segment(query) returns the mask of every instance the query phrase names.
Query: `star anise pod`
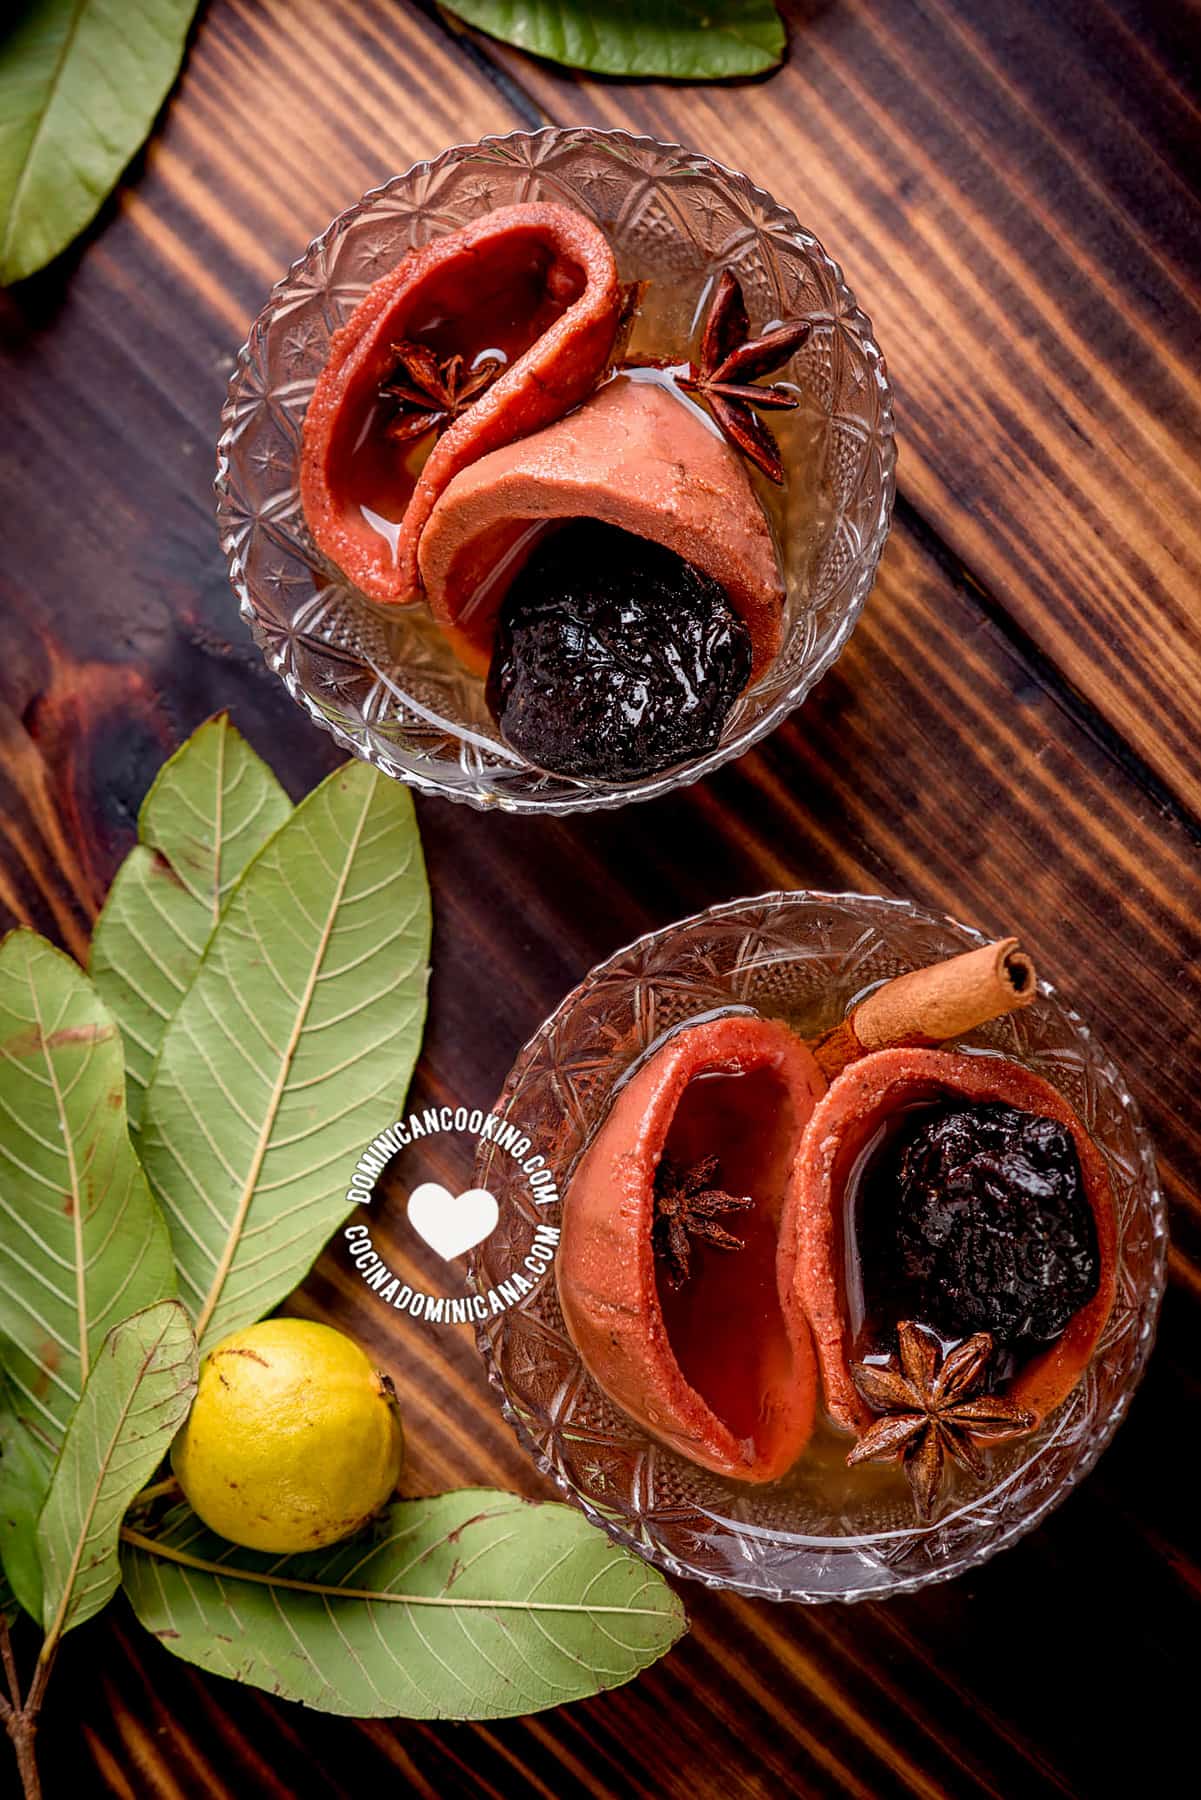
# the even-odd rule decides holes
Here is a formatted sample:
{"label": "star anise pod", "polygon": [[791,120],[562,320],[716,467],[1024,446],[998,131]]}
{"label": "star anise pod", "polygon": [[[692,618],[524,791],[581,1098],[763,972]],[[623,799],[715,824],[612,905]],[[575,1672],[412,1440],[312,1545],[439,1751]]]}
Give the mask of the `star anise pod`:
{"label": "star anise pod", "polygon": [[493,381],[505,365],[501,357],[486,357],[468,367],[461,353],[441,358],[426,345],[405,341],[390,346],[399,366],[380,393],[398,403],[397,413],[387,426],[387,436],[402,443],[419,437],[432,429],[444,429]]}
{"label": "star anise pod", "polygon": [[775,484],[783,484],[784,470],[776,440],[754,411],[795,409],[799,398],[784,387],[752,385],[784,365],[810,336],[811,323],[804,320],[787,321],[761,336],[752,338],[742,287],[729,269],[722,272],[705,321],[699,362],[691,362],[689,375],[674,377],[681,388],[704,399],[725,436]]}
{"label": "star anise pod", "polygon": [[940,1489],[947,1457],[978,1480],[985,1479],[987,1471],[976,1439],[997,1440],[1033,1429],[1035,1416],[1002,1396],[981,1392],[994,1343],[988,1332],[974,1334],[941,1357],[937,1340],[920,1326],[905,1321],[898,1326],[898,1353],[885,1364],[856,1363],[850,1373],[861,1396],[882,1415],[868,1428],[847,1457],[848,1465],[902,1456],[919,1518],[930,1520]]}
{"label": "star anise pod", "polygon": [[734,1196],[720,1187],[720,1163],[715,1155],[707,1155],[691,1165],[681,1165],[663,1156],[655,1175],[655,1213],[652,1230],[653,1252],[665,1262],[668,1281],[673,1288],[679,1288],[689,1276],[692,1238],[722,1250],[740,1250],[744,1243],[719,1224],[717,1215],[749,1209],[753,1204],[752,1196]]}

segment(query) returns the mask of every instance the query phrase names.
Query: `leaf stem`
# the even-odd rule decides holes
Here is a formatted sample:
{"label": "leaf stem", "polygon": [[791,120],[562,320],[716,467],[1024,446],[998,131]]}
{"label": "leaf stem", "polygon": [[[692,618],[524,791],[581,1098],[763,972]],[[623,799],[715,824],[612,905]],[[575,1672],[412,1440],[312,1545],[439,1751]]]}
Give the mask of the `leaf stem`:
{"label": "leaf stem", "polygon": [[221,1302],[224,1286],[237,1252],[277,1120],[293,1062],[311,1008],[318,981],[379,780],[367,789],[358,819],[352,832],[312,958],[304,989],[296,1003],[294,1019],[268,1103],[265,1116],[222,1251],[212,1277],[210,1287],[194,1321],[197,1342],[202,1344],[215,1310]]}
{"label": "leaf stem", "polygon": [[18,1674],[11,1639],[10,1629],[6,1618],[0,1615],[0,1654],[6,1677],[11,1704],[0,1694],[0,1716],[6,1720],[14,1710],[20,1711],[22,1704]]}
{"label": "leaf stem", "polygon": [[57,1633],[43,1642],[23,1710],[32,1722],[40,1709],[62,1637]]}
{"label": "leaf stem", "polygon": [[57,1649],[57,1640],[44,1642],[28,1693],[22,1703],[17,1669],[8,1622],[0,1616],[0,1655],[11,1697],[11,1703],[0,1694],[0,1717],[13,1745],[25,1800],[42,1800],[42,1790],[36,1762],[35,1746],[38,1716]]}
{"label": "leaf stem", "polygon": [[136,1496],[130,1507],[139,1507],[169,1495],[182,1493],[179,1482],[171,1475],[145,1487]]}
{"label": "leaf stem", "polygon": [[42,1791],[35,1756],[36,1722],[24,1712],[13,1714],[4,1721],[13,1744],[25,1800],[42,1800]]}
{"label": "leaf stem", "polygon": [[144,1552],[220,1578],[343,1598],[415,1606],[447,1607],[462,1610],[514,1610],[526,1612],[584,1613],[590,1616],[611,1614],[623,1617],[643,1616],[661,1618],[661,1610],[654,1608],[511,1599],[463,1598],[445,1595],[428,1595],[355,1588],[244,1569],[236,1565],[197,1557],[146,1536],[130,1527],[121,1527],[121,1539]]}
{"label": "leaf stem", "polygon": [[69,1199],[74,1245],[74,1264],[79,1348],[80,1382],[86,1381],[90,1364],[89,1325],[89,1297],[87,1283],[87,1264],[84,1249],[83,1225],[88,1209],[81,1189],[71,1122],[68,1116],[54,1056],[49,1046],[34,973],[31,967],[28,974],[30,1000],[45,1068],[58,1117],[69,1178]]}

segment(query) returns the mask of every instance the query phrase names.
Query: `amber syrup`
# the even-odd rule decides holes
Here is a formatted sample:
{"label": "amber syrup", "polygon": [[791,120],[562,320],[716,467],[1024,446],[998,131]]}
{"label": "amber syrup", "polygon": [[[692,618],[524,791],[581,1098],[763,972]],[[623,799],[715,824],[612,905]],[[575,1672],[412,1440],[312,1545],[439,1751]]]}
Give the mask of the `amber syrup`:
{"label": "amber syrup", "polygon": [[[838,1223],[852,1360],[884,1363],[895,1350],[895,1324],[905,1315],[892,1249],[896,1167],[903,1144],[932,1105],[921,1101],[895,1112],[872,1133],[857,1156],[845,1184]],[[846,1458],[856,1439],[832,1421],[820,1400],[815,1430],[802,1459],[786,1481],[793,1492],[807,1497],[820,1513],[844,1520],[849,1529],[860,1518],[878,1523],[882,1514],[904,1522],[913,1510],[907,1483],[899,1463],[864,1463],[849,1469]]]}
{"label": "amber syrup", "polygon": [[920,1101],[891,1113],[869,1138],[852,1167],[844,1189],[841,1227],[846,1305],[854,1361],[883,1361],[895,1348],[895,1328],[898,1321],[915,1315],[899,1265],[895,1237],[896,1194],[900,1153],[923,1118],[937,1110],[934,1104]]}
{"label": "amber syrup", "polygon": [[661,1265],[657,1285],[667,1334],[684,1375],[737,1437],[752,1435],[761,1394],[778,1383],[780,1363],[792,1363],[777,1291],[776,1264],[780,1214],[798,1133],[797,1120],[781,1079],[768,1068],[738,1074],[715,1072],[691,1080],[677,1108],[664,1150],[668,1159],[686,1167],[715,1152],[720,1155],[719,1186],[731,1194],[752,1196],[752,1209],[734,1213],[721,1221],[743,1245],[736,1253],[697,1243],[691,1251],[688,1280],[674,1289]]}
{"label": "amber syrup", "polygon": [[[747,459],[742,460],[771,527],[788,595],[787,610],[806,603],[812,554],[825,537],[832,502],[824,479],[823,452],[829,420],[803,386],[775,373],[770,382],[796,392],[798,407],[765,415],[778,445],[786,476],[782,487],[771,482]],[[718,276],[658,271],[650,264],[634,269],[618,268],[623,280],[644,279],[646,284],[640,308],[630,331],[621,372],[631,378],[659,383],[680,405],[688,408],[716,433],[718,429],[707,410],[680,389],[673,378],[699,356],[701,335]],[[783,321],[758,317],[752,304],[752,330],[763,333]]]}

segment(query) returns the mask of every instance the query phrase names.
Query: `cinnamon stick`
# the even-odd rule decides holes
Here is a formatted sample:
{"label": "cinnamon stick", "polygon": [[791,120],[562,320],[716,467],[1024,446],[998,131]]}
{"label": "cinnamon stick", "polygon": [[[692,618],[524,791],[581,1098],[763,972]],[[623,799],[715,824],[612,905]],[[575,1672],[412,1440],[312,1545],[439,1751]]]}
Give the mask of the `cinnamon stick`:
{"label": "cinnamon stick", "polygon": [[829,1081],[857,1057],[874,1050],[900,1046],[932,1046],[955,1039],[991,1020],[1031,1004],[1037,995],[1037,976],[1031,959],[1011,937],[895,978],[874,991],[844,1021],[812,1045],[816,1060]]}

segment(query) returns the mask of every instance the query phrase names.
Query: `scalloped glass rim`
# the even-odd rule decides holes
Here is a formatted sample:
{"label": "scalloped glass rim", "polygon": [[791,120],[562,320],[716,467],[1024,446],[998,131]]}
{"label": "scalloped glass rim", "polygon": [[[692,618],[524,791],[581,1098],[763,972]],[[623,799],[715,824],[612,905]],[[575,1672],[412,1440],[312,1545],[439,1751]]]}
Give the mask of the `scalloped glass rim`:
{"label": "scalloped glass rim", "polygon": [[[1122,1076],[1076,1013],[1041,981],[1039,1006],[971,1034],[960,1047],[1012,1056],[1054,1079],[1080,1111],[1110,1166],[1120,1215],[1119,1297],[1101,1344],[1080,1385],[1033,1438],[1001,1454],[1009,1457],[984,1493],[957,1504],[932,1526],[822,1534],[781,1528],[775,1491],[726,1485],[723,1508],[704,1503],[705,1492],[724,1486],[658,1444],[608,1402],[583,1367],[563,1328],[552,1273],[516,1306],[477,1329],[477,1342],[505,1417],[541,1472],[598,1525],[670,1574],[761,1598],[816,1603],[880,1599],[949,1579],[983,1562],[1033,1528],[1089,1472],[1119,1424],[1149,1356],[1166,1278],[1167,1220],[1152,1148]],[[518,1054],[495,1110],[521,1123],[564,1185],[604,1112],[616,1081],[665,1031],[719,1003],[770,1006],[780,975],[787,989],[793,967],[813,958],[819,984],[829,977],[821,958],[840,958],[844,979],[822,1029],[878,978],[989,940],[949,916],[883,897],[800,891],[729,902],[637,939],[591,970]],[[501,1255],[513,1256],[524,1239],[521,1177],[510,1180],[485,1147],[473,1177],[496,1194],[501,1206]],[[486,1266],[491,1240],[472,1259],[472,1279],[483,1289],[496,1279]],[[585,1454],[601,1485],[581,1476],[575,1457]],[[829,950],[805,942],[806,930],[824,933]],[[540,1216],[555,1224],[558,1211],[540,1207]]]}
{"label": "scalloped glass rim", "polygon": [[[685,148],[619,130],[550,127],[457,145],[372,190],[333,221],[275,287],[239,354],[221,417],[216,483],[218,523],[231,583],[264,660],[311,719],[350,752],[418,789],[487,809],[558,814],[609,808],[675,791],[743,753],[796,709],[845,647],[874,578],[896,498],[892,395],[882,356],[838,266],[797,219],[746,176]],[[410,241],[425,241],[438,184],[485,160],[527,184],[566,182],[554,159],[598,150],[640,176],[639,198],[655,198],[655,175],[702,178],[734,208],[742,228],[728,240],[742,257],[756,248],[775,296],[782,296],[785,251],[831,304],[814,312],[837,342],[856,348],[855,381],[872,399],[860,462],[849,494],[838,499],[810,560],[829,560],[830,593],[818,586],[795,611],[781,658],[739,703],[722,743],[709,754],[637,782],[605,784],[546,775],[495,743],[492,725],[472,716],[476,700],[456,700],[452,654],[444,649],[440,669],[433,634],[405,621],[410,638],[396,651],[401,622],[356,594],[321,559],[306,536],[295,479],[302,417],[330,335],[368,285],[335,281],[337,258],[375,213],[408,202]],[[830,424],[822,466],[838,467],[833,428],[863,426],[822,393]],[[288,363],[275,352],[289,331],[301,347]],[[442,232],[461,220],[441,205],[432,223]]]}

